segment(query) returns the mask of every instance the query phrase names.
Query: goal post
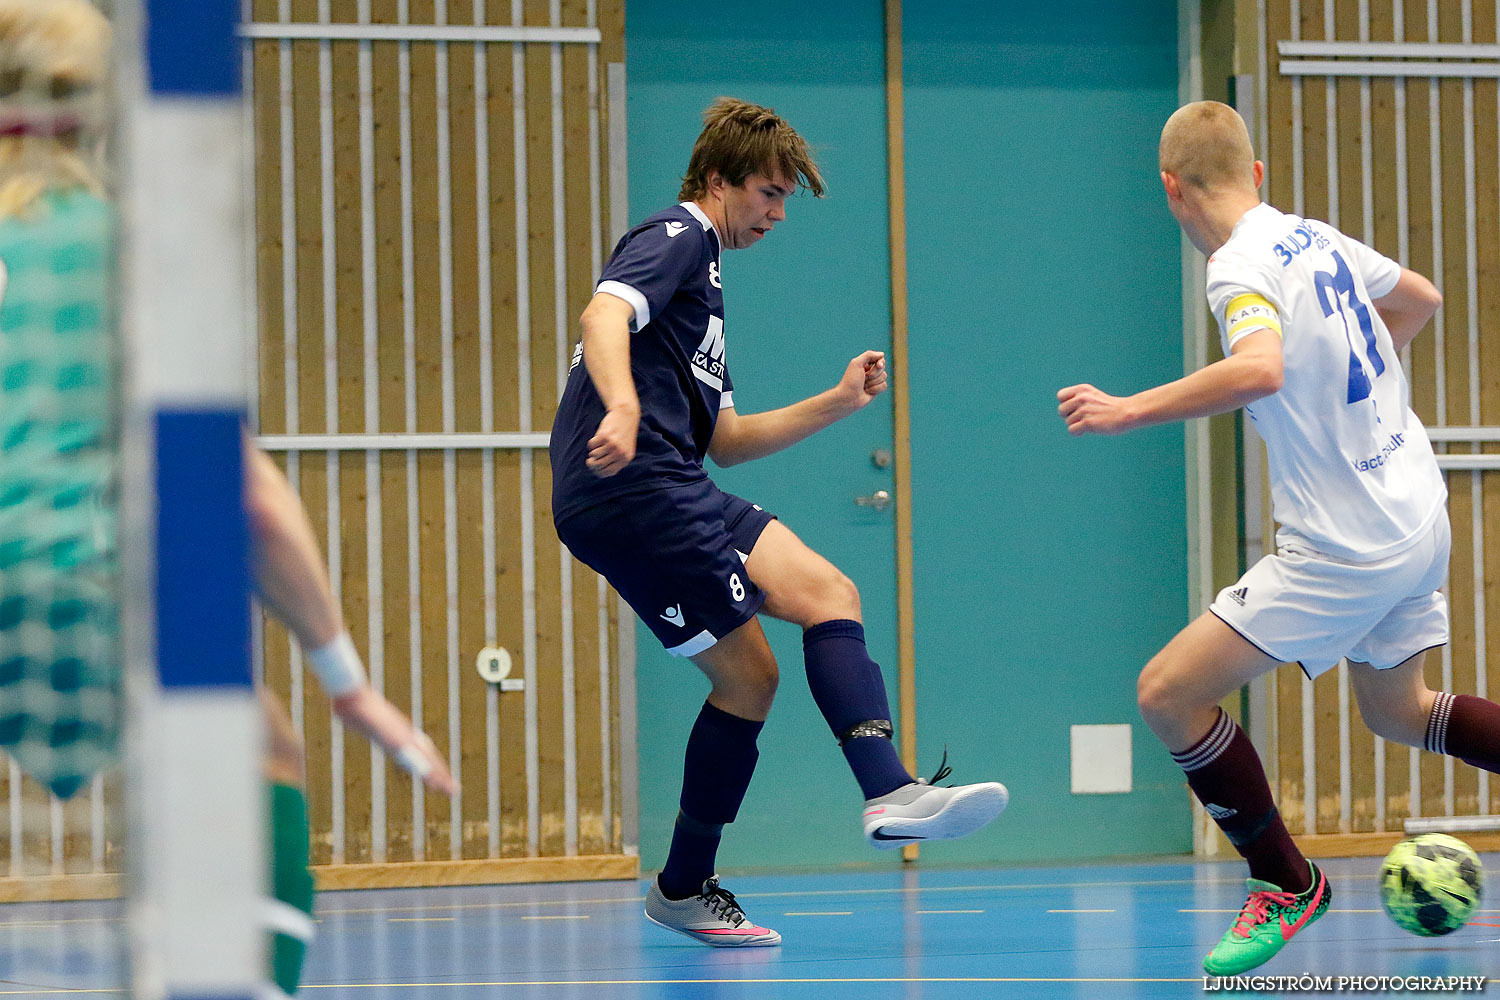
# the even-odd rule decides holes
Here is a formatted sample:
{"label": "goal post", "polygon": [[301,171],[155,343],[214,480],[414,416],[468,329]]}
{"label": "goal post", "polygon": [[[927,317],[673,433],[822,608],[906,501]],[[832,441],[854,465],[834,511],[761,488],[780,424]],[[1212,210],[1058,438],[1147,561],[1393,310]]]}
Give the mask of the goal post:
{"label": "goal post", "polygon": [[259,758],[263,735],[250,667],[250,557],[243,503],[242,435],[247,395],[248,326],[243,275],[245,204],[238,0],[130,0],[116,4],[121,235],[120,285],[126,361],[121,550],[128,603],[123,621],[130,692],[127,732],[128,885],[133,994],[151,1000],[251,1000],[264,978],[264,810]]}

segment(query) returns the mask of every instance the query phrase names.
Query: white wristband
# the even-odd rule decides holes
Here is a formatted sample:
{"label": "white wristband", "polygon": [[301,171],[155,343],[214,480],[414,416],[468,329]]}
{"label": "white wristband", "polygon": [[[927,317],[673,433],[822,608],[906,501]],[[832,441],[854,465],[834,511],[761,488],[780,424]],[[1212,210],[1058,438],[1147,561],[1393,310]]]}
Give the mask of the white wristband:
{"label": "white wristband", "polygon": [[331,698],[337,698],[356,690],[366,684],[367,678],[361,659],[348,633],[344,632],[322,647],[307,652],[306,657],[326,694]]}

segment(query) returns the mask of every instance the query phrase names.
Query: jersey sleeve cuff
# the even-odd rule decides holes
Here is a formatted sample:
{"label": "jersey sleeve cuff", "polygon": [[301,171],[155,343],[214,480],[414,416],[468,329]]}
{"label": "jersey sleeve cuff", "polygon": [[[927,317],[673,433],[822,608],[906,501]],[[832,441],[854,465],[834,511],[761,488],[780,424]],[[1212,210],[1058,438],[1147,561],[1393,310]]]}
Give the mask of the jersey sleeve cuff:
{"label": "jersey sleeve cuff", "polygon": [[725,391],[721,394],[719,406],[720,410],[732,408],[734,405],[732,397],[732,391]]}
{"label": "jersey sleeve cuff", "polygon": [[603,280],[596,287],[596,292],[604,292],[621,299],[631,305],[635,314],[634,330],[643,330],[650,321],[651,316],[649,303],[643,294],[631,286],[615,280]]}
{"label": "jersey sleeve cuff", "polygon": [[1371,299],[1377,299],[1382,298],[1394,290],[1401,276],[1401,266],[1387,259],[1387,263],[1391,265],[1390,269],[1378,275],[1374,281],[1366,280],[1366,289]]}

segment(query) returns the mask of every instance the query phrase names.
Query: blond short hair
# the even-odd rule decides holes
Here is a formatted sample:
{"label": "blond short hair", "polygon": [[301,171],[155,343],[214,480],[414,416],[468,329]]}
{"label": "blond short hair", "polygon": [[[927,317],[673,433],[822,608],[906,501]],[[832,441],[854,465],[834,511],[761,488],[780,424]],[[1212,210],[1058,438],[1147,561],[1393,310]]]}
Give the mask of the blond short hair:
{"label": "blond short hair", "polygon": [[1159,149],[1159,163],[1161,171],[1175,175],[1183,182],[1205,190],[1244,187],[1254,190],[1254,153],[1245,123],[1233,107],[1214,101],[1200,101],[1180,107],[1168,120],[1162,131]]}
{"label": "blond short hair", "polygon": [[0,219],[25,214],[48,189],[83,188],[98,194],[103,191],[88,148],[102,124],[102,86],[107,74],[111,35],[108,19],[87,0],[0,0],[0,125],[14,133],[0,135]]}
{"label": "blond short hair", "polygon": [[773,178],[778,174],[787,181],[804,187],[820,198],[824,192],[824,184],[807,142],[771,109],[730,97],[719,97],[704,112],[704,127],[695,144],[679,195],[682,201],[698,199],[707,192],[710,173],[716,171],[732,186],[742,185],[750,174],[758,172]]}

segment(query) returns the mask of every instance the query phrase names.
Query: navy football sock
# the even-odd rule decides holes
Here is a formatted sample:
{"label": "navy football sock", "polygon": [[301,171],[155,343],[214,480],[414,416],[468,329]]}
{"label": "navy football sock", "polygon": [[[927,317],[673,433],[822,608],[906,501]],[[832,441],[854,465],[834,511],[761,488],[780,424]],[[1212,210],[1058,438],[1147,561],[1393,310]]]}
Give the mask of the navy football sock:
{"label": "navy football sock", "polygon": [[679,811],[667,860],[657,882],[662,892],[668,899],[684,899],[701,893],[703,882],[715,873],[715,861],[723,824],[734,821],[745,794],[758,758],[756,741],[764,723],[740,718],[705,702],[691,733],[685,753],[684,778]]}
{"label": "navy football sock", "polygon": [[888,734],[870,734],[845,737],[851,728],[867,722],[889,722],[890,714],[883,675],[868,653],[862,624],[851,620],[835,620],[817,624],[805,631],[803,640],[807,676],[812,695],[833,732],[842,742],[842,749],[866,799],[879,797],[914,780],[901,762]]}

